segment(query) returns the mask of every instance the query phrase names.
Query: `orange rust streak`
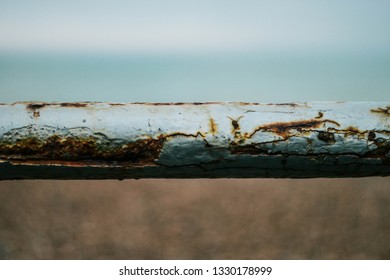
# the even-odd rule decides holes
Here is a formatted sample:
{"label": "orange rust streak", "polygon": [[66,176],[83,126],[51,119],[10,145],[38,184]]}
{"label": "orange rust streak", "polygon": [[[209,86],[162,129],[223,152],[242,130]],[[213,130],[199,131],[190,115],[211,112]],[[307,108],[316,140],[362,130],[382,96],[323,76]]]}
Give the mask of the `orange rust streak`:
{"label": "orange rust streak", "polygon": [[320,111],[319,113],[318,111],[318,116],[314,118],[317,119],[321,119],[323,117],[323,113]]}
{"label": "orange rust streak", "polygon": [[26,105],[26,109],[34,111],[41,108],[49,106],[72,107],[79,108],[86,107],[90,104],[87,102],[70,102],[54,103],[50,103],[40,102],[38,103],[27,103]]}
{"label": "orange rust streak", "polygon": [[365,132],[366,131],[362,131],[355,127],[350,126],[346,128],[345,131],[354,133],[359,134],[364,134]]}
{"label": "orange rust streak", "polygon": [[213,118],[210,118],[210,129],[212,134],[215,134],[217,131],[217,126]]}
{"label": "orange rust streak", "polygon": [[33,117],[36,118],[38,118],[40,116],[40,112],[38,111],[34,111],[33,113]]}
{"label": "orange rust streak", "polygon": [[129,103],[132,104],[140,105],[159,106],[172,106],[191,105],[206,105],[219,104],[223,104],[223,102],[192,102],[194,103],[188,102],[165,102],[167,103],[159,102],[147,102],[149,103],[141,102],[137,102],[133,103]]}
{"label": "orange rust streak", "polygon": [[[196,105],[194,106],[201,105],[219,105],[217,104],[223,105],[227,103],[223,102],[164,102],[166,103],[160,102],[146,102],[148,103],[142,102],[136,102],[131,104],[143,105],[160,106],[172,106],[191,105]],[[260,103],[252,102],[254,103],[248,102],[229,102],[226,104],[230,105],[247,106],[257,105],[261,105]]]}
{"label": "orange rust streak", "polygon": [[58,104],[63,107],[85,107],[89,104],[88,103],[72,102],[66,102]]}
{"label": "orange rust streak", "polygon": [[47,105],[43,103],[30,103],[26,105],[26,109],[35,111],[35,110],[43,107]]}
{"label": "orange rust streak", "polygon": [[176,133],[165,134],[167,135],[162,134],[164,135],[160,135],[156,138],[159,139],[164,139],[164,140],[171,137],[182,136],[188,137],[192,137],[197,138],[195,137],[201,136],[203,138],[206,136],[201,133],[202,132],[198,132],[195,134],[188,134],[180,132],[174,132]]}
{"label": "orange rust streak", "polygon": [[318,128],[321,125],[328,122],[339,126],[341,125],[337,122],[332,120],[325,119],[327,120],[308,120],[304,121],[284,122],[279,122],[268,124],[263,125],[258,127],[250,134],[248,138],[250,138],[257,132],[261,130],[267,130],[280,135],[281,136],[285,138],[288,136],[289,130],[294,129],[298,130],[298,131],[302,130]]}
{"label": "orange rust streak", "polygon": [[277,106],[281,106],[294,107],[292,108],[299,107],[304,107],[308,108],[309,106],[305,103],[269,103],[266,105]]}
{"label": "orange rust streak", "polygon": [[385,114],[383,115],[390,116],[390,106],[385,107],[387,108],[382,108],[372,109],[371,112],[376,113]]}

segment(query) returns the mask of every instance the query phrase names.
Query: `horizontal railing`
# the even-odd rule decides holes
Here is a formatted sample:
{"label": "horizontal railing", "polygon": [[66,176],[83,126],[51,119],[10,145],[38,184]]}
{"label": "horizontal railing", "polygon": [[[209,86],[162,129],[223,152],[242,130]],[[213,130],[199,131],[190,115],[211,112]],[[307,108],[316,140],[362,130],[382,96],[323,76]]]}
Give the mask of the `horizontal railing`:
{"label": "horizontal railing", "polygon": [[0,104],[0,179],[91,179],[162,178],[285,178],[390,176],[390,103],[368,102],[355,103],[349,102],[265,104],[251,103],[122,103],[20,103]]}

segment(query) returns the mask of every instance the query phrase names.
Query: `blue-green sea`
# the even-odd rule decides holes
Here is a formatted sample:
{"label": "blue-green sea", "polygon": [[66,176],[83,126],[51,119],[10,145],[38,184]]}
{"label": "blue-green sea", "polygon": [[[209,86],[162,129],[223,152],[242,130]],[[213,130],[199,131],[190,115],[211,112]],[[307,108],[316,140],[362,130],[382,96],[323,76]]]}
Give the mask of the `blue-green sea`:
{"label": "blue-green sea", "polygon": [[265,102],[313,101],[347,100],[352,101],[390,101],[390,55],[386,53],[323,53],[265,52],[246,54],[121,54],[0,54],[0,102],[29,101],[102,101],[125,102],[182,102],[229,101]]}

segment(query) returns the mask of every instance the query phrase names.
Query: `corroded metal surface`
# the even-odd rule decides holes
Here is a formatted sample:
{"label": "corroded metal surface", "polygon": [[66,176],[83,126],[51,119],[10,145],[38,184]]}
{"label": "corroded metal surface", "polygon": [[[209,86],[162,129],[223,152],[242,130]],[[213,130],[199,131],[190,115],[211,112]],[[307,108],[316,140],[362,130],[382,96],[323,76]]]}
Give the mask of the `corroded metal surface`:
{"label": "corroded metal surface", "polygon": [[47,178],[58,179],[123,178],[205,178],[228,177],[265,177],[284,178],[386,176],[390,175],[390,104],[376,102],[354,103],[294,103],[272,104],[245,103],[46,103],[26,103],[0,104],[0,179]]}

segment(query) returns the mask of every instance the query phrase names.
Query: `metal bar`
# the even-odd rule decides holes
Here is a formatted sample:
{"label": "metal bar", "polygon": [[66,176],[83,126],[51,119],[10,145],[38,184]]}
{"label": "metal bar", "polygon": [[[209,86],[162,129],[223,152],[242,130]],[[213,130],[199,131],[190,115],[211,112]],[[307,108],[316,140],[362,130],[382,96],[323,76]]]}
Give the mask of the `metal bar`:
{"label": "metal bar", "polygon": [[87,103],[26,103],[0,104],[0,179],[80,179],[173,178],[256,178],[264,177],[285,178],[390,176],[390,104],[376,102],[354,103],[345,102],[272,104],[242,103],[129,103]]}

